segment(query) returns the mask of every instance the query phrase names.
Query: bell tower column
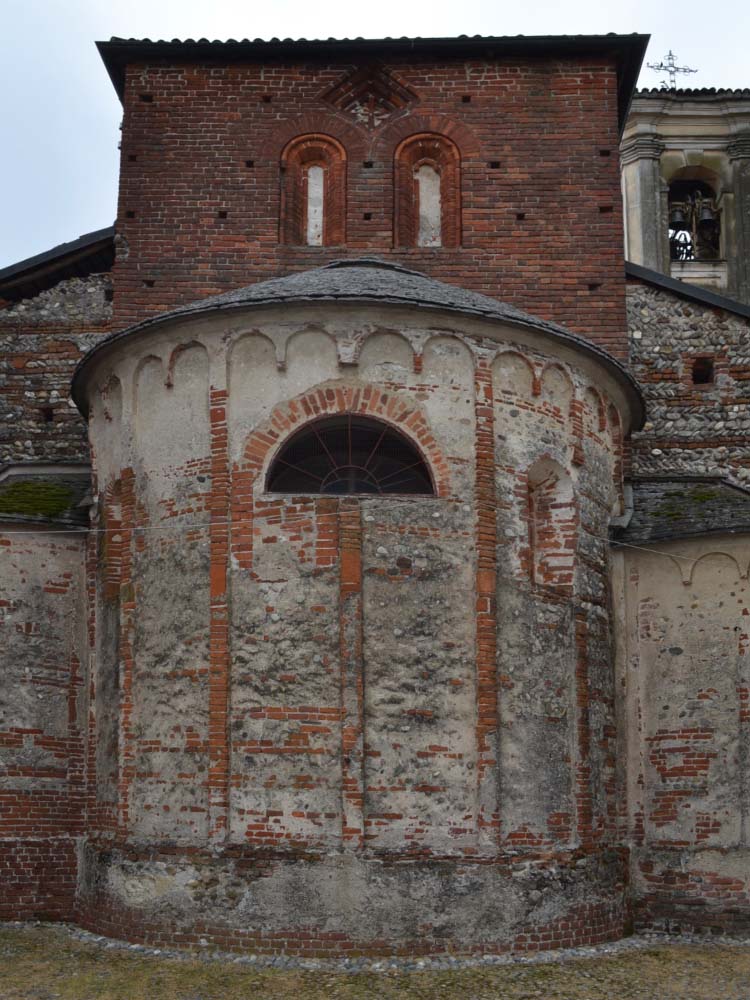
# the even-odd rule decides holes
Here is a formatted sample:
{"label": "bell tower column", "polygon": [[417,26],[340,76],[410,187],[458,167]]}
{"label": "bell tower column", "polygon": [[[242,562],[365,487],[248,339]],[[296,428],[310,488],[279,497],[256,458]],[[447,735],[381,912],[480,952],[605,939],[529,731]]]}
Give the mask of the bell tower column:
{"label": "bell tower column", "polygon": [[656,134],[635,136],[627,140],[621,148],[622,181],[625,210],[625,255],[627,260],[663,273],[669,273],[669,260],[668,241],[666,237],[666,203],[660,171],[659,161],[665,146]]}
{"label": "bell tower column", "polygon": [[750,129],[738,134],[728,146],[727,151],[732,169],[732,187],[734,194],[734,212],[735,244],[736,252],[729,258],[729,287],[736,298],[743,302],[750,302]]}

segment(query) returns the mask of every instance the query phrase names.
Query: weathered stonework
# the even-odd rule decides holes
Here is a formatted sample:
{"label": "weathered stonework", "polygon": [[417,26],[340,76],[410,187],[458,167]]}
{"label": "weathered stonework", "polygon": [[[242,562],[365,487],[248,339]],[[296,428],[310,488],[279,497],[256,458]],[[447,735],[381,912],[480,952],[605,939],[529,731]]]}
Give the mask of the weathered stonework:
{"label": "weathered stonework", "polygon": [[0,310],[0,465],[29,461],[87,461],[86,427],[69,398],[69,385],[73,370],[83,354],[110,329],[111,312],[109,275],[93,275],[86,278],[70,278],[32,297],[8,304]]}
{"label": "weathered stonework", "polygon": [[[97,573],[90,744],[97,747],[97,818],[87,833],[78,914],[85,926],[140,939],[194,942],[198,937],[267,951],[496,950],[617,937],[626,923],[624,859],[616,845],[612,678],[609,658],[606,536],[610,513],[622,506],[617,484],[622,428],[629,425],[632,387],[594,351],[530,319],[491,320],[427,307],[429,282],[419,306],[347,303],[347,288],[412,286],[413,277],[374,263],[312,274],[305,285],[333,286],[340,301],[278,305],[218,301],[113,340],[93,353],[76,379],[76,397],[89,414],[100,527],[109,546]],[[308,421],[339,413],[363,414],[396,427],[415,442],[432,471],[435,497],[269,494],[265,476],[279,444]],[[297,294],[298,278],[272,289]]]}
{"label": "weathered stonework", "polygon": [[620,753],[627,759],[629,836],[633,845],[633,888],[637,920],[641,926],[747,933],[750,928],[750,882],[748,878],[748,836],[750,725],[750,684],[747,623],[750,605],[747,581],[750,545],[746,534],[659,541],[656,551],[625,549],[615,555],[615,599],[620,610],[618,671],[628,723],[622,727]]}
{"label": "weathered stonework", "polygon": [[[723,474],[747,484],[750,478],[750,320],[730,312],[675,297],[670,293],[637,281],[629,281],[627,295],[631,369],[642,387],[647,401],[647,423],[633,438],[632,447],[634,475],[677,472],[692,474]],[[714,359],[715,378],[710,385],[693,385],[691,378],[691,362],[699,356]]]}
{"label": "weathered stonework", "polygon": [[[118,224],[0,272],[0,883],[0,919],[62,918],[123,939],[303,954],[521,951],[611,940],[633,926],[749,930],[746,646],[748,498],[748,325],[741,306],[687,293],[628,263],[626,333],[616,134],[646,39],[590,39],[470,40],[375,43],[107,43],[103,53],[125,108]],[[432,489],[417,495],[273,492],[268,473],[300,430],[346,414],[400,435],[427,470]],[[641,134],[623,148],[626,199],[661,198],[663,137]],[[439,165],[431,222],[441,246],[422,246],[414,170]],[[747,138],[739,133],[726,148],[725,234],[741,238],[742,212],[730,226],[729,180],[745,183]],[[627,236],[651,266],[664,248],[662,220]],[[316,245],[306,245],[310,164],[329,172],[318,191]],[[615,360],[626,348],[650,409],[642,429],[639,389]],[[694,384],[695,359],[713,362],[713,378]],[[362,46],[378,54],[351,69]]]}

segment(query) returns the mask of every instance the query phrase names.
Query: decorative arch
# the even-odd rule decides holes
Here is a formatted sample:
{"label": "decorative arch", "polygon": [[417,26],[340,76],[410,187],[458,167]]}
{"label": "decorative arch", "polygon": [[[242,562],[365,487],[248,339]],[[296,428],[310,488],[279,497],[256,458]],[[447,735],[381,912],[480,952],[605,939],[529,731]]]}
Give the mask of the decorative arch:
{"label": "decorative arch", "polygon": [[345,243],[346,183],[346,152],[343,145],[329,135],[313,133],[293,138],[283,150],[281,158],[282,186],[280,232],[281,242],[294,245],[325,246]]}
{"label": "decorative arch", "polygon": [[540,386],[542,403],[548,405],[566,420],[570,417],[575,394],[573,382],[567,370],[560,364],[556,362],[546,363],[540,381]]}
{"label": "decorative arch", "polygon": [[410,440],[424,458],[430,470],[436,496],[447,497],[450,493],[448,463],[437,443],[422,412],[414,405],[393,393],[371,385],[353,387],[328,385],[319,387],[276,407],[267,421],[249,436],[244,451],[244,460],[235,478],[249,488],[262,476],[271,456],[285,439],[309,421],[327,416],[348,414],[375,418],[393,427]]}
{"label": "decorative arch", "polygon": [[533,464],[527,472],[527,491],[529,538],[529,570],[532,584],[538,588],[562,595],[570,595],[573,591],[578,524],[578,513],[571,475],[550,457],[544,457]]}
{"label": "decorative arch", "polygon": [[536,381],[536,375],[533,364],[524,356],[516,351],[502,351],[495,356],[493,363],[493,382],[497,394],[508,394],[513,397],[530,401],[535,394]]}
{"label": "decorative arch", "polygon": [[396,246],[443,247],[455,247],[461,244],[461,215],[460,152],[454,142],[445,135],[426,132],[412,135],[398,145],[394,154],[394,226]]}
{"label": "decorative arch", "polygon": [[601,396],[597,390],[592,387],[588,387],[585,392],[584,397],[584,428],[587,433],[600,434],[606,430],[606,420],[604,404]]}

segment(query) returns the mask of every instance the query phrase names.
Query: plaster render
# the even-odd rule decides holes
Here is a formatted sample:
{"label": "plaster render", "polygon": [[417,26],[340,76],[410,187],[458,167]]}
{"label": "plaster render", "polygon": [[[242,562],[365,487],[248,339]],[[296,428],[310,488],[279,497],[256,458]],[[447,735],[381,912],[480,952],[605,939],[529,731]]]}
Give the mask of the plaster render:
{"label": "plaster render", "polygon": [[618,672],[628,721],[623,729],[628,765],[629,832],[634,844],[632,878],[639,918],[653,926],[722,930],[730,920],[736,930],[750,927],[750,885],[748,878],[749,738],[747,632],[750,543],[746,535],[710,537],[660,543],[651,549],[623,550],[615,556],[615,584],[624,601]]}

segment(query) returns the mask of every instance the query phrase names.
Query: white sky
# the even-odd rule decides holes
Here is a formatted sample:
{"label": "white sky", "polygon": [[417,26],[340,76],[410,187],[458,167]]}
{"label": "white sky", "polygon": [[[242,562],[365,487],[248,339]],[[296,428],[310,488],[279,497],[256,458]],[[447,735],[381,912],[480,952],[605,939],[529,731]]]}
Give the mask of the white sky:
{"label": "white sky", "polygon": [[[679,78],[678,85],[698,87],[750,87],[747,45],[750,34],[750,4],[745,0],[724,0],[718,8],[702,0],[630,0],[411,0],[358,0],[277,0],[262,4],[248,0],[0,0],[0,192],[0,268],[112,223],[116,210],[120,105],[93,42],[114,36],[145,38],[294,38],[548,34],[644,33],[652,36],[646,61],[659,62],[671,47],[679,64],[697,68],[700,72]],[[663,76],[643,68],[640,86],[658,86]]]}

